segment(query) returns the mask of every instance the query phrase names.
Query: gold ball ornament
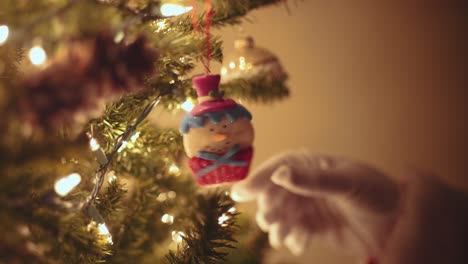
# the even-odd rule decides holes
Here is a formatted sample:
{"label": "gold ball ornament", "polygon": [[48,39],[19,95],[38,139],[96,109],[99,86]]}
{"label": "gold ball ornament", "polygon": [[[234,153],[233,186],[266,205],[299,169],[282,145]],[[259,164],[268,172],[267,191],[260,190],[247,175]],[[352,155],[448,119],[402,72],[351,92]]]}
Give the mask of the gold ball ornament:
{"label": "gold ball ornament", "polygon": [[272,82],[285,80],[287,76],[278,58],[271,52],[263,48],[256,46],[252,37],[246,37],[246,38],[235,40],[234,45],[235,49],[233,53],[227,56],[224,60],[221,70],[221,83],[223,84],[228,83],[237,79],[252,79],[263,75],[266,81]]}

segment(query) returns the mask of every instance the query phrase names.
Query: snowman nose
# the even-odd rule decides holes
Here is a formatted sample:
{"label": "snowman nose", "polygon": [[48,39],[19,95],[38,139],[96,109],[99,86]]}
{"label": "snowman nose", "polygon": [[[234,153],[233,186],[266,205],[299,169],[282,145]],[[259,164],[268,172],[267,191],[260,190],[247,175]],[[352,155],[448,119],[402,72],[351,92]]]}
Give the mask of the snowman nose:
{"label": "snowman nose", "polygon": [[225,140],[227,138],[227,134],[219,133],[215,133],[213,136],[213,140],[217,142]]}

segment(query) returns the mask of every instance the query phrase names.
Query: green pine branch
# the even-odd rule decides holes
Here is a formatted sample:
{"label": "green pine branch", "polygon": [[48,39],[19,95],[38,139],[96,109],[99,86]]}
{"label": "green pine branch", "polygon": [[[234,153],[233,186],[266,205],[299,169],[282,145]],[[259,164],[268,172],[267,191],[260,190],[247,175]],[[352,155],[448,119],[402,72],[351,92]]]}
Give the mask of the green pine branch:
{"label": "green pine branch", "polygon": [[161,241],[159,230],[154,230],[154,226],[158,223],[157,215],[155,209],[161,207],[157,199],[160,190],[152,179],[147,180],[140,181],[133,187],[134,189],[125,206],[125,215],[122,222],[113,224],[114,228],[112,230],[116,243],[113,248],[113,255],[108,257],[108,261],[112,263],[127,263],[130,259],[136,263],[140,263],[146,251],[151,252],[153,243]]}
{"label": "green pine branch", "polygon": [[[190,78],[196,65],[205,57],[205,34],[194,33],[190,15],[161,19],[152,11],[160,5],[160,1],[140,0],[86,0],[28,1],[21,5],[12,0],[0,1],[0,22],[8,25],[14,34],[0,50],[0,64],[5,66],[0,76],[0,109],[4,122],[0,122],[0,129],[5,132],[1,137],[0,151],[4,154],[0,162],[0,204],[3,213],[0,217],[2,240],[0,244],[0,262],[17,263],[126,263],[152,263],[166,261],[170,263],[224,263],[236,243],[234,235],[237,230],[236,214],[232,209],[234,202],[222,190],[202,193],[191,176],[183,172],[169,172],[169,165],[179,164],[183,154],[182,137],[176,129],[161,129],[144,122],[137,128],[138,138],[132,139],[115,157],[111,166],[118,179],[105,184],[94,203],[112,236],[113,244],[107,242],[86,211],[73,211],[74,206],[85,200],[94,186],[94,173],[99,165],[88,146],[89,140],[84,134],[92,129],[95,137],[108,154],[114,146],[115,141],[136,119],[151,100],[163,94],[160,106],[170,111],[177,110],[185,99],[196,97]],[[159,48],[160,56],[156,63],[159,77],[147,80],[146,88],[136,94],[128,94],[108,106],[100,119],[93,120],[81,131],[72,131],[73,138],[63,131],[49,134],[45,138],[23,137],[23,128],[13,105],[21,101],[22,91],[16,80],[22,76],[20,64],[33,39],[41,39],[50,60],[56,51],[67,44],[67,39],[93,35],[101,30],[110,28],[115,33],[130,39],[139,34],[145,34],[153,46]],[[238,80],[222,86],[228,96],[259,101],[270,101],[288,95],[285,78],[272,83],[266,75],[244,80]],[[276,0],[230,1],[212,0],[216,12],[212,20],[214,28],[237,23],[251,10],[282,1]],[[80,185],[65,197],[59,197],[53,192],[54,181],[70,173],[77,172],[83,177]],[[211,39],[211,59],[222,62],[222,41],[214,35]],[[172,233],[175,229],[186,233],[177,251],[167,252],[173,243]],[[174,216],[174,223],[163,223],[161,219],[166,213]],[[202,13],[200,20],[200,31],[204,30]]]}
{"label": "green pine branch", "polygon": [[104,219],[109,219],[113,216],[119,213],[122,213],[123,207],[122,202],[127,192],[124,185],[123,185],[117,180],[112,180],[107,187],[103,193],[97,198],[95,203],[98,210]]}
{"label": "green pine branch", "polygon": [[[225,192],[220,190],[204,194],[198,194],[196,197],[196,203],[191,215],[191,219],[193,219],[193,226],[187,230],[183,238],[184,242],[177,252],[171,252],[166,256],[168,263],[174,264],[185,263],[224,263],[228,254],[228,250],[233,248],[236,241],[233,236],[236,230],[235,219],[236,213],[230,210],[235,204]],[[220,217],[224,216],[229,217],[220,223]]]}
{"label": "green pine branch", "polygon": [[[284,2],[286,0],[218,0],[216,1],[212,1],[212,6],[215,12],[211,19],[211,25],[216,28],[217,28],[239,24],[242,22],[242,18],[246,16],[248,12],[259,8]],[[179,16],[172,25],[179,30],[186,32],[190,32],[194,30],[192,19],[190,16]],[[199,23],[198,30],[203,33],[205,29],[205,12],[197,17],[198,25]]]}

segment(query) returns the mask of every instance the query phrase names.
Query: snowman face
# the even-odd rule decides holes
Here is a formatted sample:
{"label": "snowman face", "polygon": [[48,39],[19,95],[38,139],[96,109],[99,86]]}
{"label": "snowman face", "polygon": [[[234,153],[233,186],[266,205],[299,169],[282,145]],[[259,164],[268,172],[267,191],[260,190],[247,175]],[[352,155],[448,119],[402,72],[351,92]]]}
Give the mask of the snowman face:
{"label": "snowman face", "polygon": [[236,144],[240,145],[240,149],[244,149],[252,145],[254,137],[253,127],[250,121],[240,118],[231,123],[225,117],[217,124],[212,123],[207,117],[203,127],[195,128],[190,128],[189,132],[183,135],[183,140],[186,153],[190,158],[196,156],[200,151],[213,153],[222,154],[228,151]]}

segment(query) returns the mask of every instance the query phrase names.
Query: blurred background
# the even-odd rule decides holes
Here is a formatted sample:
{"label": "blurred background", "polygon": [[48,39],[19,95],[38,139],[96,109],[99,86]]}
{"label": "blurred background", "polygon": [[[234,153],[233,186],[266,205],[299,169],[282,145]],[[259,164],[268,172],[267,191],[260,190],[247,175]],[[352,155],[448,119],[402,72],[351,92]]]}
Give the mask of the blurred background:
{"label": "blurred background", "polygon": [[[239,27],[213,33],[222,35],[226,56],[234,50],[234,40],[251,35],[258,46],[263,46],[278,56],[289,75],[290,97],[283,101],[268,105],[258,105],[242,102],[251,110],[256,131],[254,168],[274,154],[288,149],[307,148],[319,153],[344,156],[368,162],[398,178],[411,177],[410,169],[419,168],[433,172],[454,186],[468,190],[467,163],[467,108],[468,90],[467,53],[468,41],[467,4],[459,1],[354,1],[288,1],[287,5],[275,6],[251,13],[248,22]],[[294,258],[285,252],[271,252],[265,263],[360,263],[357,259],[315,243],[303,258]],[[155,111],[152,120],[165,126],[177,126],[183,113],[174,116]],[[220,65],[215,65],[214,72],[219,72]]]}

